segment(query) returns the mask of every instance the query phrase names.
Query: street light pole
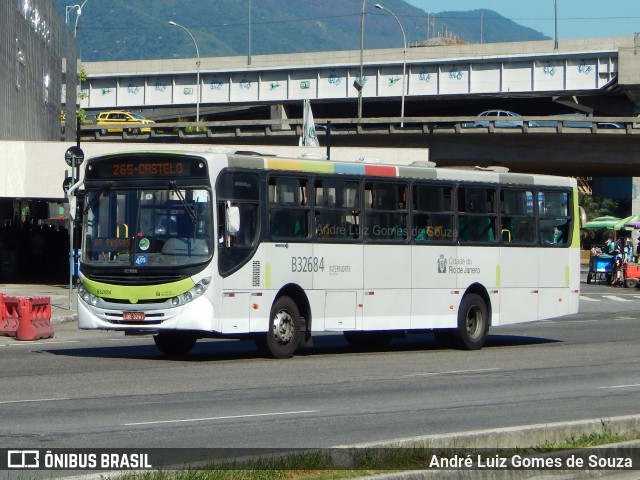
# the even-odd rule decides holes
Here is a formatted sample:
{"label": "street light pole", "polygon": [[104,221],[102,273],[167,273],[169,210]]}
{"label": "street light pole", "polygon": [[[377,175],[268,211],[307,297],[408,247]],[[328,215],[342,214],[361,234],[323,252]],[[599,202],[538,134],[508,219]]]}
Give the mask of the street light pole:
{"label": "street light pole", "polygon": [[400,21],[396,15],[392,11],[385,7],[380,4],[375,4],[375,8],[377,8],[385,11],[392,15],[395,19],[400,27],[402,33],[403,39],[403,60],[402,83],[401,110],[401,127],[403,127],[404,120],[405,90],[406,63],[406,57],[407,45],[405,32],[403,27]]}
{"label": "street light pole", "polygon": [[77,4],[73,5],[66,6],[66,25],[69,25],[69,12],[74,9],[76,9],[77,10],[75,22],[74,27],[74,38],[76,38],[77,27],[80,15],[82,14],[82,9],[88,0],[84,0],[84,1],[81,6]]}
{"label": "street light pole", "polygon": [[84,1],[77,10],[77,14],[74,26],[74,38],[76,38],[76,35],[78,23],[80,16],[82,12],[82,8],[83,8],[87,1],[88,0],[84,0]]}
{"label": "street light pole", "polygon": [[173,26],[176,26],[184,29],[191,38],[194,44],[196,50],[197,60],[196,66],[197,78],[196,106],[196,122],[199,122],[200,118],[199,114],[200,94],[200,56],[198,46],[193,36],[189,30],[185,27],[173,21],[169,21],[168,23]]}
{"label": "street light pole", "polygon": [[252,18],[251,14],[252,6],[252,2],[253,1],[249,0],[248,7],[248,48],[247,65],[251,66],[251,53],[252,33]]}
{"label": "street light pole", "polygon": [[356,87],[358,91],[358,118],[362,118],[362,90],[364,86],[363,75],[363,67],[364,45],[364,24],[365,14],[366,0],[363,0],[361,16],[361,22],[360,55],[360,69],[358,85]]}
{"label": "street light pole", "polygon": [[554,0],[554,16],[555,34],[555,38],[554,49],[558,49],[558,26],[557,5],[557,0]]}

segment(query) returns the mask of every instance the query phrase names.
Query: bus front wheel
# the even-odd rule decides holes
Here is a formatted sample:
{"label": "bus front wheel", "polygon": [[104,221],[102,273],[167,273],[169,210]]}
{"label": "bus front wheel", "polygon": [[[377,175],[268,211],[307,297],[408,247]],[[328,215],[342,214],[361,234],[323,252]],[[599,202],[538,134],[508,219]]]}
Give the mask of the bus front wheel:
{"label": "bus front wheel", "polygon": [[172,332],[160,332],[156,335],[154,335],[154,341],[158,349],[164,354],[170,356],[179,356],[188,354],[192,350],[196,343],[197,339],[194,335],[186,333]]}
{"label": "bus front wheel", "polygon": [[264,348],[269,355],[279,359],[291,357],[297,349],[300,338],[300,330],[301,322],[299,310],[296,303],[289,297],[283,296],[276,300],[271,310],[269,327],[264,344]]}
{"label": "bus front wheel", "polygon": [[481,296],[476,294],[469,294],[464,296],[460,304],[458,312],[458,327],[456,331],[456,336],[460,347],[469,350],[476,350],[482,348],[489,330],[489,318],[487,305]]}

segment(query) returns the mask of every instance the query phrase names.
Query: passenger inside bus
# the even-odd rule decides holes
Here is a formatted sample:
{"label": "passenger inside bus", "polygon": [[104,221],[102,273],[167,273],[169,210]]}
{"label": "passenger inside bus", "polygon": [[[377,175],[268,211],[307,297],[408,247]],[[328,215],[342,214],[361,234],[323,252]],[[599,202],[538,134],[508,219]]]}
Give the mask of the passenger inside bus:
{"label": "passenger inside bus", "polygon": [[554,232],[553,243],[558,244],[563,244],[567,242],[567,240],[568,224],[564,223],[566,224],[558,225],[554,228]]}
{"label": "passenger inside bus", "polygon": [[299,238],[307,236],[306,221],[306,211],[302,211],[291,209],[272,209],[270,216],[270,231],[272,237],[289,238]]}
{"label": "passenger inside bus", "polygon": [[162,248],[162,254],[172,256],[209,256],[209,250],[207,242],[204,238],[195,238],[195,227],[193,219],[185,214],[176,217],[177,232],[175,237],[169,238]]}

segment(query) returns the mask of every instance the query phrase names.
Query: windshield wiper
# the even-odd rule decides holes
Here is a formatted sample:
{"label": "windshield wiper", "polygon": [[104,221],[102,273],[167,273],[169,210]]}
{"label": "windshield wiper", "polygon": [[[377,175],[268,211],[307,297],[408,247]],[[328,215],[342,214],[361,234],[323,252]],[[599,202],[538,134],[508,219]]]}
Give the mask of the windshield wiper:
{"label": "windshield wiper", "polygon": [[95,197],[93,198],[91,202],[88,202],[83,212],[86,215],[89,211],[95,207],[97,203],[104,194],[111,189],[112,185],[112,182],[106,182]]}
{"label": "windshield wiper", "polygon": [[169,184],[172,189],[176,194],[185,208],[188,212],[194,224],[197,225],[199,220],[198,215],[195,209],[187,202],[182,193],[178,188],[176,182],[172,181]]}

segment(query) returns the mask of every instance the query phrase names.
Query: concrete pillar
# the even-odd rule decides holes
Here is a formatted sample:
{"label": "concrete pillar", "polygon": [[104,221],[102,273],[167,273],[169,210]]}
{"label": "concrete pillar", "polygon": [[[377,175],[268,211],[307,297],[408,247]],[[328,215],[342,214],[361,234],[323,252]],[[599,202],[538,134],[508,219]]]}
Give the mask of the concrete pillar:
{"label": "concrete pillar", "polygon": [[287,122],[288,118],[287,113],[285,107],[281,104],[270,105],[270,119],[275,120],[271,125],[272,130],[276,131],[281,130],[290,130],[290,124]]}

